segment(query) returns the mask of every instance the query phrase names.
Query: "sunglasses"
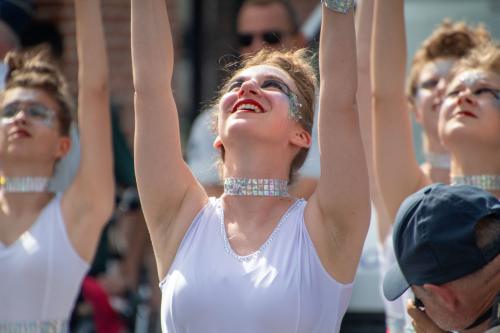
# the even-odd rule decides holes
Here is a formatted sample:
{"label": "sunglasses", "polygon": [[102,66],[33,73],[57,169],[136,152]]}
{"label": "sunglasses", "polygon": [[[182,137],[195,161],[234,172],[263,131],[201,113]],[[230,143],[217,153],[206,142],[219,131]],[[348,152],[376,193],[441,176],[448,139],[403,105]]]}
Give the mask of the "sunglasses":
{"label": "sunglasses", "polygon": [[34,103],[27,104],[23,104],[18,102],[13,102],[3,107],[0,113],[0,117],[2,124],[9,124],[15,121],[16,118],[21,111],[23,111],[25,115],[34,121],[42,124],[48,127],[52,127],[56,116],[56,112],[42,104]]}
{"label": "sunglasses", "polygon": [[237,38],[240,46],[250,46],[256,36],[259,36],[266,44],[273,45],[280,43],[285,33],[278,31],[267,31],[262,33],[238,33]]}
{"label": "sunglasses", "polygon": [[422,299],[420,299],[415,296],[414,297],[413,302],[415,307],[422,311],[424,311],[425,310],[425,306],[421,300]]}

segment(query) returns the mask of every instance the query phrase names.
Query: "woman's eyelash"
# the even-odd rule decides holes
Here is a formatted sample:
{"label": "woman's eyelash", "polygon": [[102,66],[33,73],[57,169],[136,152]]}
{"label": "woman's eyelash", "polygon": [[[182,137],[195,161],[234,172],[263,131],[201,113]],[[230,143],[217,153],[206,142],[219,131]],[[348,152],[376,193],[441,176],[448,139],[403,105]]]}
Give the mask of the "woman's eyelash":
{"label": "woman's eyelash", "polygon": [[475,91],[475,95],[476,94],[488,93],[492,95],[497,99],[500,99],[500,90],[497,90],[497,89],[482,87],[484,88],[480,88]]}
{"label": "woman's eyelash", "polygon": [[[290,90],[288,86],[284,83],[277,80],[266,80],[261,84],[261,88],[265,88],[272,87],[278,89],[287,95],[291,94],[290,93]],[[238,80],[228,84],[227,91],[232,91],[232,90],[240,88],[244,81],[242,80]]]}
{"label": "woman's eyelash", "polygon": [[287,85],[279,81],[275,80],[266,80],[262,85],[263,88],[270,87],[270,86],[275,87],[279,89],[286,94],[287,94],[291,91],[290,90]]}
{"label": "woman's eyelash", "polygon": [[[491,88],[483,87],[484,88],[479,88],[473,91],[474,96],[475,95],[479,95],[484,93],[488,93],[495,97],[495,98],[500,100],[500,90]],[[461,90],[462,89],[456,89],[458,90],[454,90],[448,93],[447,96],[455,96],[459,94]]]}
{"label": "woman's eyelash", "polygon": [[431,89],[435,87],[436,87],[439,82],[439,81],[435,79],[431,79],[426,81],[425,81],[421,84],[421,88],[427,89]]}
{"label": "woman's eyelash", "polygon": [[236,88],[242,87],[241,86],[243,82],[244,81],[238,80],[233,82],[228,85],[228,89],[226,90],[230,91]]}

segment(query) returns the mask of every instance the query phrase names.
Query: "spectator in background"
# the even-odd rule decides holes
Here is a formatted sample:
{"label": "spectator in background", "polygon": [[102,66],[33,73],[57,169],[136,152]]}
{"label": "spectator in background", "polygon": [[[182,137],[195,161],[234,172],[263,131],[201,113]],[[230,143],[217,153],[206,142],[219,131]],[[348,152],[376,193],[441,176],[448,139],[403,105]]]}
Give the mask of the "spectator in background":
{"label": "spectator in background", "polygon": [[498,310],[500,290],[500,201],[489,193],[478,188],[466,185],[454,185],[432,184],[409,196],[402,204],[398,212],[394,228],[394,244],[397,263],[386,275],[384,281],[384,294],[390,300],[394,300],[410,287],[415,295],[415,300],[408,311],[414,319],[414,327],[418,333],[450,331],[465,332],[498,332],[500,328],[500,314]]}
{"label": "spectator in background", "polygon": [[[255,53],[263,48],[272,49],[298,49],[306,46],[306,41],[300,31],[297,15],[288,0],[244,0],[239,9],[236,22],[237,39],[241,56]],[[211,130],[213,117],[212,110],[204,110],[193,122],[186,152],[186,159],[195,176],[204,186],[209,196],[218,196],[222,193],[222,189],[217,166],[219,155],[213,144],[216,136],[215,131]],[[316,186],[316,180],[319,176],[319,153],[317,141],[317,130],[316,125],[313,130],[313,142],[304,165],[299,172],[299,177],[292,186],[290,190],[293,196],[308,198]]]}

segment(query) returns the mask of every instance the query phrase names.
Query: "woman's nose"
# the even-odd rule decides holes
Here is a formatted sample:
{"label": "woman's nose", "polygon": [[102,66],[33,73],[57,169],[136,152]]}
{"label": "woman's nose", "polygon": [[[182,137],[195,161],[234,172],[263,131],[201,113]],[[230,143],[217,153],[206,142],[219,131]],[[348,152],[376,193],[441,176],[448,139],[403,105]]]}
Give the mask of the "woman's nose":
{"label": "woman's nose", "polygon": [[446,89],[447,81],[445,78],[441,78],[438,82],[435,89],[435,93],[437,97],[442,98]]}
{"label": "woman's nose", "polygon": [[477,104],[477,103],[470,89],[467,89],[459,93],[458,97],[457,102],[458,105],[467,104],[473,105]]}
{"label": "woman's nose", "polygon": [[26,111],[24,110],[20,110],[13,116],[9,122],[12,123],[21,124],[25,124],[27,123],[28,115]]}
{"label": "woman's nose", "polygon": [[248,80],[244,82],[243,82],[240,88],[238,95],[241,96],[245,95],[246,94],[258,94],[258,87],[257,83],[253,80]]}

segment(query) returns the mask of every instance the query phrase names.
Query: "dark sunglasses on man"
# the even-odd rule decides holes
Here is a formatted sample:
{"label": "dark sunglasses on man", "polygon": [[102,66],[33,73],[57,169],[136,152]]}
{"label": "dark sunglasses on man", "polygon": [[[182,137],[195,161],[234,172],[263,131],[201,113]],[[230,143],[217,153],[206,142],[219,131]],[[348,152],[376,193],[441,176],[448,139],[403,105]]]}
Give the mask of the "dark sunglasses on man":
{"label": "dark sunglasses on man", "polygon": [[251,45],[255,37],[260,37],[266,44],[273,45],[279,44],[286,33],[278,31],[267,31],[260,33],[238,33],[237,35],[238,41],[240,45],[245,47]]}

